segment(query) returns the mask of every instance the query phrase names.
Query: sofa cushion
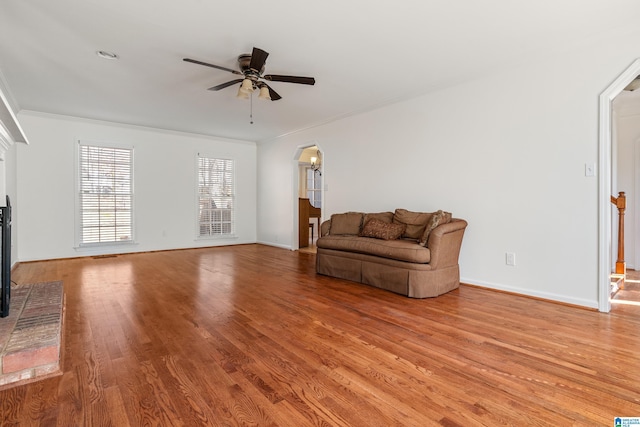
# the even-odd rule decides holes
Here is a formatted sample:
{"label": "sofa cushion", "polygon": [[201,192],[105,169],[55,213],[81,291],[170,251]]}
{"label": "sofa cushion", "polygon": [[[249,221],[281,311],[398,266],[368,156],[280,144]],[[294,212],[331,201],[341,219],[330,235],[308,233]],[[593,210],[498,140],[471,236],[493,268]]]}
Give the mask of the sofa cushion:
{"label": "sofa cushion", "polygon": [[320,238],[317,242],[317,247],[320,248],[338,250],[371,255],[402,261],[425,264],[430,262],[430,249],[419,245],[414,241],[401,239],[393,240],[384,240],[365,237],[338,235],[329,235]]}
{"label": "sofa cushion", "polygon": [[331,223],[329,231],[329,235],[359,235],[362,225],[363,214],[359,212],[349,212],[341,214],[333,214],[331,217]]}
{"label": "sofa cushion", "polygon": [[404,232],[406,228],[406,224],[387,223],[375,218],[367,220],[359,236],[388,240],[394,240],[399,238]]}
{"label": "sofa cushion", "polygon": [[451,221],[452,215],[451,213],[439,210],[431,216],[424,230],[422,235],[419,240],[419,244],[422,246],[426,246],[430,234],[434,229],[440,225],[448,223]]}
{"label": "sofa cushion", "polygon": [[365,213],[364,216],[363,221],[363,225],[366,225],[369,220],[374,218],[378,220],[382,221],[386,223],[392,223],[393,219],[393,212],[381,212],[377,213]]}
{"label": "sofa cushion", "polygon": [[416,240],[420,239],[424,232],[426,226],[433,213],[418,212],[414,212],[403,209],[396,209],[393,218],[393,223],[400,223],[408,225],[402,236],[404,238],[414,239]]}

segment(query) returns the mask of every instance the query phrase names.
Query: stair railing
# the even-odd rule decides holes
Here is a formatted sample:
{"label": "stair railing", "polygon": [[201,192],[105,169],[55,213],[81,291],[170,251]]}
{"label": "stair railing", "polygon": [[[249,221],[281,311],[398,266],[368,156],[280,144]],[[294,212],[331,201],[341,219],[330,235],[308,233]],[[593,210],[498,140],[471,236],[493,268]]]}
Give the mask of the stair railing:
{"label": "stair railing", "polygon": [[626,275],[626,263],[624,259],[624,218],[626,206],[626,197],[625,192],[619,192],[618,198],[611,196],[611,202],[618,208],[618,252],[615,270],[617,275]]}

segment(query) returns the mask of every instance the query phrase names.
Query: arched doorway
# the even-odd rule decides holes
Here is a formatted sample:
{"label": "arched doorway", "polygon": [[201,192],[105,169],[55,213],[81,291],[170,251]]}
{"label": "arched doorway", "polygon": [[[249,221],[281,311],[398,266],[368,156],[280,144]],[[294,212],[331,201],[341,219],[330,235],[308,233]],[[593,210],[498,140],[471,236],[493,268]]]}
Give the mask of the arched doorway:
{"label": "arched doorway", "polygon": [[316,241],[319,236],[324,202],[324,167],[325,163],[324,154],[320,147],[315,144],[299,146],[294,155],[294,213],[293,217],[295,226],[293,236],[292,249],[298,249],[313,250]]}

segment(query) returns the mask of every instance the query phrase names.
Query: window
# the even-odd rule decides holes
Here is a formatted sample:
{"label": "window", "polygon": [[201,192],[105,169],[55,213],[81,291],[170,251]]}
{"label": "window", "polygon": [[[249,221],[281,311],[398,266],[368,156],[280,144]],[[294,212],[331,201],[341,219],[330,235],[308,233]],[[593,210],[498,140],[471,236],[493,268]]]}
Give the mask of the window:
{"label": "window", "polygon": [[309,166],[306,170],[306,194],[309,201],[311,205],[317,208],[322,208],[322,203],[321,199],[322,191],[322,179],[320,171],[315,171],[311,168]]}
{"label": "window", "polygon": [[222,236],[231,236],[235,233],[234,204],[235,193],[234,182],[234,161],[226,159],[207,158],[198,156],[198,215],[199,237]]}
{"label": "window", "polygon": [[89,145],[80,142],[79,149],[79,186],[78,199],[80,223],[79,228],[79,242],[81,246],[108,243],[129,243],[133,241],[132,232],[132,201],[133,197],[132,176],[132,165],[133,149],[128,149]]}

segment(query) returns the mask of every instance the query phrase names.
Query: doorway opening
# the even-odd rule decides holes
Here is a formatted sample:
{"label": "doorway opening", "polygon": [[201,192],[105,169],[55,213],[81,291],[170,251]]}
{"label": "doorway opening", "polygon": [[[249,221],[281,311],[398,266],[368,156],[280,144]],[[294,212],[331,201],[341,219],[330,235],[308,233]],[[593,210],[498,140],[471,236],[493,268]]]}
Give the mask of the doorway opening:
{"label": "doorway opening", "polygon": [[613,233],[612,218],[613,205],[611,203],[611,196],[616,190],[613,184],[617,182],[616,177],[617,163],[613,156],[613,152],[617,152],[616,139],[614,138],[615,128],[613,109],[613,103],[616,97],[634,80],[640,75],[640,59],[636,59],[600,96],[599,105],[599,166],[598,211],[599,216],[598,223],[598,307],[601,312],[609,312],[611,308],[611,292],[612,254],[612,237]]}
{"label": "doorway opening", "polygon": [[640,231],[639,223],[640,201],[640,123],[637,118],[640,114],[640,90],[636,90],[639,86],[640,80],[636,78],[612,101],[612,153],[613,157],[612,190],[625,192],[622,203],[617,203],[621,207],[620,212],[613,211],[613,226],[612,233],[614,244],[618,243],[618,256],[616,260],[616,273],[623,273],[613,275],[612,281],[611,298],[612,310],[622,304],[631,305],[640,305],[640,239],[638,235]]}
{"label": "doorway opening", "polygon": [[315,244],[320,234],[320,227],[322,219],[322,212],[324,201],[324,178],[323,174],[324,164],[324,157],[320,148],[315,144],[298,148],[295,157],[295,191],[294,216],[297,220],[296,234],[298,250],[308,252],[315,253],[316,248]]}

